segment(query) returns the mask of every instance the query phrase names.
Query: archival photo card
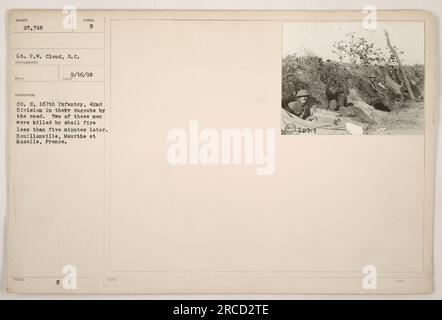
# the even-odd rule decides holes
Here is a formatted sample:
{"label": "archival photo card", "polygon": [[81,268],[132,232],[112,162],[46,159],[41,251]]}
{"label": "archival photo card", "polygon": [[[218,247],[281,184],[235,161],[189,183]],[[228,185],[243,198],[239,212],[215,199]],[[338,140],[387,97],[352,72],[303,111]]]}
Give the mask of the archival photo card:
{"label": "archival photo card", "polygon": [[11,10],[8,15],[8,290],[13,293],[224,294],[423,294],[433,291],[433,233],[437,76],[435,17],[423,11],[197,11],[77,10],[73,6],[63,10]]}

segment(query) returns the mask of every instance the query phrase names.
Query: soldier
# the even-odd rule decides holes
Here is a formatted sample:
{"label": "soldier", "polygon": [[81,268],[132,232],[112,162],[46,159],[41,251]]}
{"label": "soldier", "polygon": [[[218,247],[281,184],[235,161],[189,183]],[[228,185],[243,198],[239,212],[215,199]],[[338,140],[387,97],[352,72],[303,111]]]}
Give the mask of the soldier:
{"label": "soldier", "polygon": [[[394,76],[393,80],[398,83],[401,87],[400,88],[401,93],[406,97],[404,98],[410,99],[410,95],[409,94],[403,78],[403,76],[398,67],[391,66],[392,74],[393,72]],[[408,81],[411,89],[417,101],[422,101],[423,99],[422,93],[414,81],[409,77],[408,76]]]}
{"label": "soldier", "polygon": [[297,101],[293,101],[288,104],[288,111],[293,114],[303,119],[307,119],[311,114],[311,112],[312,102],[308,100],[310,100],[310,95],[308,91],[303,89],[300,89],[296,94]]}
{"label": "soldier", "polygon": [[376,75],[373,73],[369,75],[368,80],[362,80],[361,88],[365,94],[367,98],[367,103],[377,109],[384,111],[391,112],[390,108],[387,106],[388,100],[385,94],[380,87],[376,82]]}
{"label": "soldier", "polygon": [[369,124],[376,124],[376,121],[375,121],[368,116],[364,111],[354,106],[353,103],[350,103],[346,106],[340,106],[337,110],[338,113],[345,117],[353,118],[358,121],[361,122]]}
{"label": "soldier", "polygon": [[334,87],[328,86],[326,88],[326,96],[329,103],[329,109],[333,111],[335,111],[340,108],[338,107],[347,106],[347,96],[344,91],[345,90],[339,90]]}

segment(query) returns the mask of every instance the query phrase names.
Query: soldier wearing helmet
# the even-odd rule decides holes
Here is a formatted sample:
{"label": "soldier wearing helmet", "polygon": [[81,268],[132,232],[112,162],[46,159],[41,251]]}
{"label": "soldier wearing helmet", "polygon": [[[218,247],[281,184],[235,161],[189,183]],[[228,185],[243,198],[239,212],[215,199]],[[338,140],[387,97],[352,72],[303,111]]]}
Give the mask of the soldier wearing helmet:
{"label": "soldier wearing helmet", "polygon": [[385,87],[381,86],[381,84],[376,82],[377,78],[376,73],[370,73],[368,76],[368,80],[364,79],[361,84],[361,88],[364,98],[365,102],[366,102],[370,105],[379,110],[390,112],[391,111],[388,105],[388,100],[386,95],[384,92]]}
{"label": "soldier wearing helmet", "polygon": [[311,114],[311,104],[309,101],[310,95],[308,91],[303,89],[300,89],[296,94],[297,101],[291,101],[288,105],[289,112],[303,119],[307,119]]}

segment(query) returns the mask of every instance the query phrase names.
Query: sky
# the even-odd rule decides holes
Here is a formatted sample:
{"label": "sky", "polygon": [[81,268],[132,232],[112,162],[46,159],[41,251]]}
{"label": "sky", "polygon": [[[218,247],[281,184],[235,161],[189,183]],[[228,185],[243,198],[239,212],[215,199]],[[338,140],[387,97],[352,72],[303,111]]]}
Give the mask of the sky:
{"label": "sky", "polygon": [[305,49],[310,50],[318,56],[327,59],[338,60],[338,56],[332,53],[333,47],[333,43],[341,40],[345,40],[345,35],[351,32],[355,32],[356,37],[364,37],[369,41],[374,42],[375,46],[384,50],[387,46],[384,33],[384,29],[388,31],[390,39],[392,45],[397,47],[405,53],[401,57],[401,61],[405,64],[424,64],[424,22],[377,22],[377,28],[374,30],[365,30],[361,22],[326,22],[293,22],[285,23],[283,27],[283,56],[293,52],[299,55],[305,55]]}

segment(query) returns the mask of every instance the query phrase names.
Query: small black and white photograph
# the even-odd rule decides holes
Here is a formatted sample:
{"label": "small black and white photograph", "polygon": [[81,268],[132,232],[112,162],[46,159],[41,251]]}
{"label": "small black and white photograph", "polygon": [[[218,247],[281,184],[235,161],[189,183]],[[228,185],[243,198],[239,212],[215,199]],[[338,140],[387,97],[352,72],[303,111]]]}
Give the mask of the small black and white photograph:
{"label": "small black and white photograph", "polygon": [[374,28],[369,28],[361,22],[330,21],[326,22],[288,22],[283,25],[281,119],[281,134],[286,135],[312,134],[383,135],[422,135],[424,131],[424,86],[425,70],[424,23],[416,21],[410,22],[396,21],[392,22],[378,21]]}

